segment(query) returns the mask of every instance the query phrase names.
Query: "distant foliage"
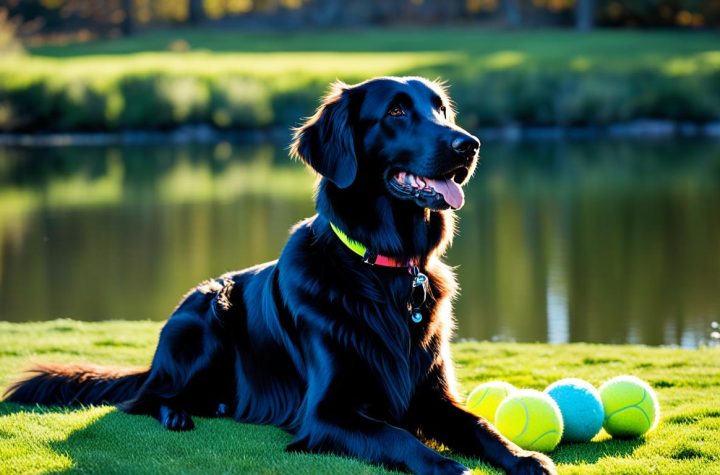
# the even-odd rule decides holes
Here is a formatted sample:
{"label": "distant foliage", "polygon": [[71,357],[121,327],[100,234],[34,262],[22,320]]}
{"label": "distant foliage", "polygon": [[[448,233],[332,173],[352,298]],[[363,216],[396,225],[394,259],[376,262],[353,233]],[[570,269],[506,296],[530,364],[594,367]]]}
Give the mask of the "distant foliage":
{"label": "distant foliage", "polygon": [[471,126],[495,126],[513,123],[542,126],[600,126],[646,118],[696,122],[717,121],[720,117],[720,70],[704,74],[676,76],[648,69],[624,73],[605,71],[531,70],[515,69],[508,71],[479,74],[474,82],[453,82],[453,93],[463,101],[460,105],[464,124]]}
{"label": "distant foliage", "polygon": [[10,13],[8,9],[0,6],[0,54],[4,55],[22,52],[23,49],[17,37],[17,31],[18,27],[17,22],[10,18]]}
{"label": "distant foliage", "polygon": [[699,1],[695,0],[605,0],[600,2],[597,14],[598,24],[608,26],[644,27],[678,27],[699,28],[712,26],[716,27],[720,26],[720,1],[716,0]]}
{"label": "distant foliage", "polygon": [[[293,126],[316,107],[318,99],[335,76],[322,75],[298,78],[289,84],[281,76],[271,79],[253,76],[251,72],[219,71],[207,74],[195,67],[181,73],[167,70],[110,74],[102,70],[79,74],[59,72],[57,62],[48,61],[37,64],[24,73],[17,68],[0,69],[0,131],[23,131],[38,130],[59,131],[78,130],[167,129],[186,124],[208,124],[219,129],[250,129]],[[606,125],[641,118],[653,118],[692,122],[720,121],[720,65],[712,63],[712,57],[705,64],[701,58],[681,68],[647,66],[627,71],[598,68],[579,70],[569,67],[539,68],[519,65],[495,71],[482,65],[472,65],[459,72],[439,67],[418,67],[408,73],[448,79],[464,125],[469,128],[515,124],[542,126]]]}
{"label": "distant foliage", "polygon": [[131,73],[110,78],[99,75],[65,77],[51,74],[49,64],[45,75],[18,75],[8,71],[0,71],[0,127],[0,131],[24,131],[35,130],[58,131],[104,131],[124,129],[167,129],[186,124],[208,124],[220,129],[254,129],[275,126],[290,126],[314,108],[318,97],[322,95],[328,82],[318,82],[315,87],[299,84],[295,87],[281,89],[276,85],[254,78],[235,75],[219,77],[168,73]]}
{"label": "distant foliage", "polygon": [[69,34],[82,37],[127,35],[138,29],[159,25],[192,24],[215,22],[238,27],[323,27],[421,24],[425,25],[454,24],[502,25],[514,27],[547,25],[554,26],[573,26],[576,20],[575,11],[582,4],[590,13],[588,21],[601,26],[632,27],[667,27],[700,28],[720,26],[720,0],[478,0],[6,0],[12,15],[34,26],[33,32],[43,35]]}

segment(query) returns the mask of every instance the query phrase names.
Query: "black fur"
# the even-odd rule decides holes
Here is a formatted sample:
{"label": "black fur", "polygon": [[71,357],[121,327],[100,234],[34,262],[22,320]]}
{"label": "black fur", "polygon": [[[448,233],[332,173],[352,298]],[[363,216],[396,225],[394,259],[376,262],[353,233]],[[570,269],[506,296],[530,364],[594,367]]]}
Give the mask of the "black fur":
{"label": "black fur", "polygon": [[[452,270],[439,259],[452,239],[455,218],[442,197],[405,196],[388,185],[394,173],[403,169],[424,177],[454,175],[456,181],[466,181],[475,166],[479,141],[455,125],[452,109],[442,86],[419,78],[377,78],[351,87],[338,82],[315,114],[296,133],[292,152],[322,175],[317,188],[317,215],[296,225],[278,260],[201,284],[182,301],[164,327],[149,371],[127,375],[77,368],[37,368],[35,376],[10,387],[8,401],[45,404],[114,403],[129,413],[151,414],[170,430],[192,429],[191,414],[214,416],[232,415],[238,421],[278,425],[295,435],[287,450],[338,453],[417,473],[464,474],[466,468],[425,446],[419,438],[438,440],[454,451],[481,458],[514,474],[556,473],[551,460],[540,454],[524,451],[505,439],[486,421],[464,411],[456,398],[449,344],[452,327],[451,302],[457,290]],[[412,280],[407,269],[374,266],[364,263],[338,240],[329,227],[330,221],[374,251],[400,259],[419,259],[419,268],[429,276],[430,286],[421,324],[410,322],[407,308]]]}

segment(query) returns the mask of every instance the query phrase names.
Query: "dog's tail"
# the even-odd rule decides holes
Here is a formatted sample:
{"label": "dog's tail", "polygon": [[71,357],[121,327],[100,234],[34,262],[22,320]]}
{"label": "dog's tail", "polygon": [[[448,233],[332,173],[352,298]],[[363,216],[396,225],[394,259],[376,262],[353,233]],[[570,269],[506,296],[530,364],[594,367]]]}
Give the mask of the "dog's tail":
{"label": "dog's tail", "polygon": [[88,365],[53,365],[37,366],[29,371],[29,376],[11,385],[5,393],[5,401],[27,404],[58,405],[62,406],[80,404],[117,404],[132,399],[148,377],[149,370],[137,370],[119,369]]}

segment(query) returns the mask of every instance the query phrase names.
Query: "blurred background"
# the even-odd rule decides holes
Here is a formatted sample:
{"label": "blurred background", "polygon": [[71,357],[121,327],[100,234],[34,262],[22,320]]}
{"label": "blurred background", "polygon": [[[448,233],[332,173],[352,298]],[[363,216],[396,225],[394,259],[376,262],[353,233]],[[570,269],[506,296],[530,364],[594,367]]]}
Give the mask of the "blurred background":
{"label": "blurred background", "polygon": [[631,343],[693,347],[718,344],[720,312],[720,0],[177,0],[0,0],[0,320],[20,322],[69,318],[89,321],[115,319],[165,319],[183,294],[201,280],[277,257],[294,222],[313,213],[311,172],[288,158],[289,129],[313,112],[331,80],[353,83],[378,75],[419,75],[446,80],[459,112],[458,122],[482,138],[481,163],[468,189],[457,238],[446,260],[456,267],[463,293],[456,304],[457,337],[475,340]]}

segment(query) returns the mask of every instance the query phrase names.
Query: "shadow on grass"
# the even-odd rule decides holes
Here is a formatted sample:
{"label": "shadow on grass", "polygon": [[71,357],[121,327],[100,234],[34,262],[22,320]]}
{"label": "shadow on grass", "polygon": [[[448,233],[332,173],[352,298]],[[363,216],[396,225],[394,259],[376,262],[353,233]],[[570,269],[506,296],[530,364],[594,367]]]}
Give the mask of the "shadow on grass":
{"label": "shadow on grass", "polygon": [[[0,432],[11,450],[17,455],[9,467],[13,472],[26,473],[31,470],[42,473],[55,473],[73,470],[94,473],[252,473],[336,474],[340,473],[385,474],[389,472],[352,459],[334,456],[286,453],[284,449],[291,439],[290,435],[275,427],[244,424],[227,419],[194,418],[197,427],[191,432],[171,432],[162,428],[155,419],[144,416],[130,416],[108,406],[73,408],[52,408],[0,403]],[[6,432],[4,425],[12,429]]]}
{"label": "shadow on grass", "polygon": [[[621,457],[631,455],[635,449],[641,446],[645,442],[641,439],[627,440],[615,440],[611,439],[598,442],[571,444],[562,444],[552,452],[548,454],[557,465],[578,465],[587,466],[595,464],[601,459],[607,457]],[[442,452],[446,455],[451,456],[467,466],[471,468],[480,468],[488,471],[492,473],[503,473],[500,471],[492,472],[491,468],[480,460],[464,457],[458,457],[449,452]]]}
{"label": "shadow on grass", "polygon": [[[19,451],[20,459],[15,468],[22,472],[25,463],[37,464],[37,458],[41,459],[42,472],[56,472],[77,469],[84,471],[108,473],[231,472],[295,473],[300,474],[351,473],[383,474],[386,470],[343,457],[284,453],[284,449],[291,439],[290,435],[274,427],[243,424],[227,419],[195,418],[196,429],[190,432],[180,433],[164,430],[152,417],[130,416],[108,407],[66,408],[33,407],[2,403],[0,407],[0,419],[14,418],[5,428],[0,422],[0,432],[5,440]],[[551,455],[557,464],[596,464],[601,458],[627,456],[644,443],[642,439],[629,440],[605,440],[600,442],[561,445]],[[457,457],[447,453],[471,468],[485,471],[490,468],[477,459]]]}
{"label": "shadow on grass", "polygon": [[630,439],[624,440],[612,439],[596,442],[567,444],[563,444],[550,454],[557,464],[596,464],[600,459],[608,457],[622,457],[632,454],[636,449],[644,444],[644,439]]}

